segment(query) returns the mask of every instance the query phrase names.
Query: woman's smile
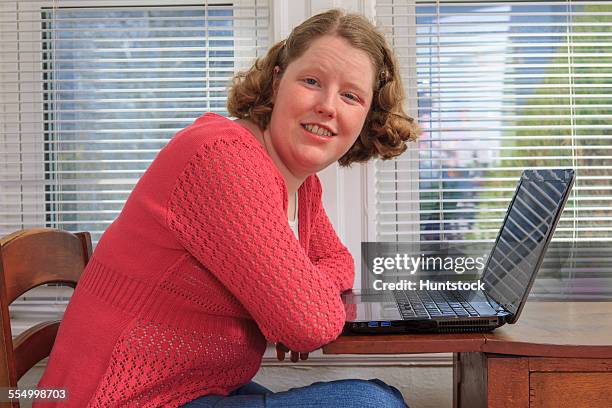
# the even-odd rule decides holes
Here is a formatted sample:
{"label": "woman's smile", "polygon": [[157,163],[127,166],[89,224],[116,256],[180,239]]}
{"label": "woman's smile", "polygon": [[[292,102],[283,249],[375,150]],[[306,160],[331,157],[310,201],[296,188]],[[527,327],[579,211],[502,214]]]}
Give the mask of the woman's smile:
{"label": "woman's smile", "polygon": [[302,125],[302,127],[306,133],[310,136],[315,140],[320,141],[326,143],[332,140],[335,135],[329,130],[323,127],[317,125],[307,124],[306,125]]}

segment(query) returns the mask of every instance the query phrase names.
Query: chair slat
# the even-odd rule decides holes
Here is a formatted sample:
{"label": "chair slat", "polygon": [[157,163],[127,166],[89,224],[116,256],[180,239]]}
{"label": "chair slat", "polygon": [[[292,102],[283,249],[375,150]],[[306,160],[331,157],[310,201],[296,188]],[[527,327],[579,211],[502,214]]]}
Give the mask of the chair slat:
{"label": "chair slat", "polygon": [[36,364],[50,354],[60,324],[60,320],[48,321],[40,323],[28,329],[13,339],[15,362],[16,377],[20,378]]}

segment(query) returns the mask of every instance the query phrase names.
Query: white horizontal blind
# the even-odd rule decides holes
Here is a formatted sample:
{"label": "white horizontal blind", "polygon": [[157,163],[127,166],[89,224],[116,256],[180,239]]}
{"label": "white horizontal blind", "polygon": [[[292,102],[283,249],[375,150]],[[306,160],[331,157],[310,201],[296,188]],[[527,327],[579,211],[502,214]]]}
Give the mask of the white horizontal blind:
{"label": "white horizontal blind", "polygon": [[[133,187],[159,151],[176,132],[208,110],[226,115],[226,87],[234,72],[246,68],[269,47],[269,5],[267,0],[240,0],[220,2],[186,1],[174,5],[148,0],[117,1],[65,0],[50,1],[0,0],[0,236],[24,228],[47,226],[73,231],[90,231],[95,245],[104,230],[116,218]],[[34,321],[62,314],[71,289],[48,286],[38,288],[15,302],[11,308],[14,335]]]}
{"label": "white horizontal blind", "polygon": [[492,242],[496,236],[522,170],[526,168],[575,168],[577,175],[576,183],[556,232],[550,252],[569,249],[573,258],[560,273],[542,269],[538,277],[551,279],[547,286],[539,285],[540,293],[581,297],[612,297],[612,214],[612,1],[536,1],[380,0],[376,3],[377,20],[399,54],[411,107],[424,131],[415,150],[391,162],[377,162],[375,168],[377,198],[376,213],[377,240],[384,241]]}
{"label": "white horizontal blind", "polygon": [[269,3],[261,0],[239,0],[232,2],[184,2],[173,5],[153,1],[109,2],[88,0],[20,1],[0,2],[0,89],[2,93],[0,136],[0,234],[34,226],[48,226],[74,231],[91,231],[94,245],[103,231],[116,218],[133,187],[158,152],[176,132],[208,110],[226,115],[226,88],[234,72],[247,66],[269,47]]}

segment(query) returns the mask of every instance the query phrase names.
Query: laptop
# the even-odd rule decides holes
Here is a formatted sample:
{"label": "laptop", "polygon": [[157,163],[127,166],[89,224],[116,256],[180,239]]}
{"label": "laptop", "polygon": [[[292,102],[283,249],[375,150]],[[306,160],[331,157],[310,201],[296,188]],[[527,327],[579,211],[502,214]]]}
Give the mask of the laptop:
{"label": "laptop", "polygon": [[478,285],[469,285],[470,290],[420,290],[417,286],[411,290],[377,290],[370,288],[359,291],[349,291],[342,295],[347,309],[347,321],[344,328],[346,334],[398,333],[413,332],[474,332],[489,331],[508,323],[513,324],[518,320],[574,182],[575,176],[573,169],[537,169],[523,172],[492,249],[484,264]]}

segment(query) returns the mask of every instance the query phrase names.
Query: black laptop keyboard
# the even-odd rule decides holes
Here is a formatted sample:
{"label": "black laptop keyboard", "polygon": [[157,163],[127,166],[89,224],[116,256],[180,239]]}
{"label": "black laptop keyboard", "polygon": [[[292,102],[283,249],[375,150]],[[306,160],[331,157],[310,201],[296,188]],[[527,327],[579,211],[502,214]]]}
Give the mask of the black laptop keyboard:
{"label": "black laptop keyboard", "polygon": [[404,319],[409,318],[468,317],[479,316],[478,312],[470,305],[462,295],[457,292],[445,291],[399,291],[394,293],[397,304],[401,314]]}

